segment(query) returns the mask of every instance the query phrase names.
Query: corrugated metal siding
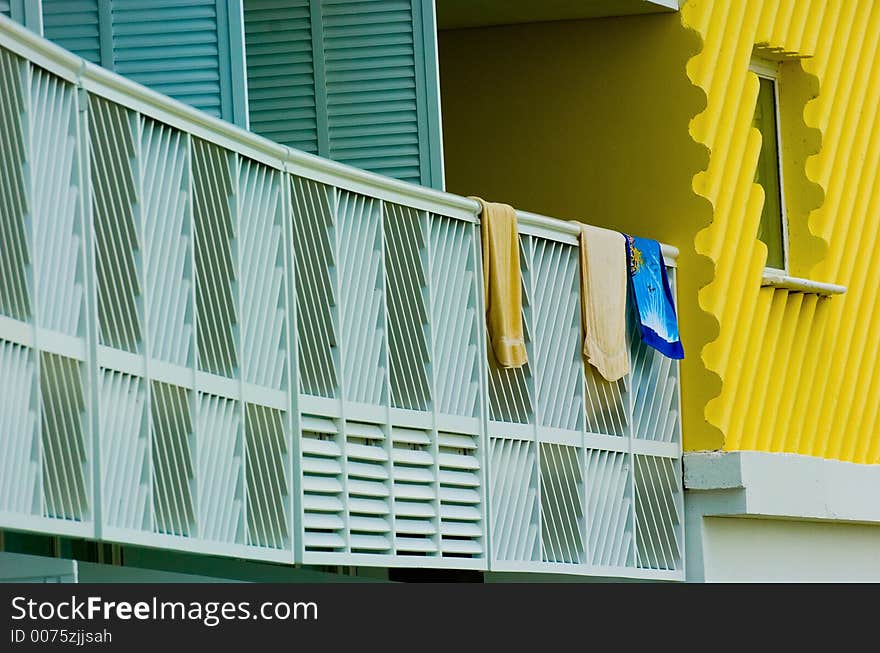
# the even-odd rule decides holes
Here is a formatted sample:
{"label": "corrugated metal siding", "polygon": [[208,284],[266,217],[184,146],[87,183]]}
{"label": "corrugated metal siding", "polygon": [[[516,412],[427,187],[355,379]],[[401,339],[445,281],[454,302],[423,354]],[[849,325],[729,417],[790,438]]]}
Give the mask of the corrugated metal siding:
{"label": "corrugated metal siding", "polygon": [[324,46],[331,158],[363,168],[416,183],[420,183],[419,133],[412,6],[410,0],[323,0]]}
{"label": "corrugated metal siding", "polygon": [[113,45],[114,69],[121,74],[156,90],[218,117],[222,116],[221,77],[221,61],[216,0],[186,0],[153,2],[148,6],[141,0],[112,0]]}
{"label": "corrugated metal siding", "polygon": [[45,37],[93,63],[101,64],[100,36],[98,0],[42,0]]}
{"label": "corrugated metal siding", "polygon": [[[880,330],[875,322],[880,294],[873,254],[878,248],[880,128],[876,98],[880,89],[880,4],[869,0],[774,0],[739,2],[690,0],[682,9],[682,21],[703,37],[703,51],[688,64],[689,77],[707,94],[707,108],[691,124],[691,135],[711,150],[709,168],[694,179],[694,188],[714,205],[713,223],[696,236],[696,249],[715,263],[715,280],[699,293],[703,309],[718,318],[720,335],[701,352],[706,366],[720,374],[722,393],[706,406],[706,418],[724,432],[724,448],[794,452],[866,463],[880,463],[880,368],[877,364]],[[849,286],[848,294],[831,299],[759,287],[767,249],[755,238],[763,194],[753,182],[759,135],[750,128],[758,82],[746,71],[754,44],[813,58],[802,61],[801,79],[809,86],[810,74],[818,81],[818,98],[803,109],[803,133],[812,152],[791,150],[795,139],[783,143],[784,158],[805,168],[808,179],[804,186],[813,199],[789,212],[792,274]],[[810,192],[809,181],[819,185]]]}
{"label": "corrugated metal siding", "polygon": [[245,35],[247,51],[248,96],[251,130],[277,142],[312,153],[318,153],[318,143],[312,37],[309,0],[246,0],[244,7]]}

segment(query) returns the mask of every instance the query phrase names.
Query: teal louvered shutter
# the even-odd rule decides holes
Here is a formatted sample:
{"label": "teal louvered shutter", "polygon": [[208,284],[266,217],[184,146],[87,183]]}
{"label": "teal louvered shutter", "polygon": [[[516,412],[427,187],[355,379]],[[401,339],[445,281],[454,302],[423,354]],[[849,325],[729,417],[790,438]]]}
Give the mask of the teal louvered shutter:
{"label": "teal louvered shutter", "polygon": [[0,0],[0,14],[1,14],[7,17],[11,17],[11,5],[10,0]]}
{"label": "teal louvered shutter", "polygon": [[243,51],[241,32],[241,0],[43,0],[44,35],[82,57],[217,117],[246,126]]}
{"label": "teal louvered shutter", "polygon": [[277,142],[311,153],[319,153],[311,22],[309,0],[246,0],[244,8],[245,38],[247,45],[248,104],[251,130]]}
{"label": "teal louvered shutter", "polygon": [[101,64],[100,26],[98,0],[42,0],[44,36],[92,63]]}
{"label": "teal louvered shutter", "polygon": [[248,106],[252,130],[284,144],[385,175],[428,186],[442,188],[440,129],[433,5],[430,0],[245,0],[244,6],[248,79]]}
{"label": "teal louvered shutter", "polygon": [[363,168],[420,184],[418,93],[416,86],[413,15],[409,0],[394,1],[356,0],[322,0],[323,40],[325,64],[330,157]]}
{"label": "teal louvered shutter", "polygon": [[218,33],[216,0],[181,0],[177,2],[145,2],[141,0],[112,0],[113,50],[113,67],[119,73],[160,92],[180,100],[217,117],[231,115],[231,98],[223,92],[222,53],[223,41]]}

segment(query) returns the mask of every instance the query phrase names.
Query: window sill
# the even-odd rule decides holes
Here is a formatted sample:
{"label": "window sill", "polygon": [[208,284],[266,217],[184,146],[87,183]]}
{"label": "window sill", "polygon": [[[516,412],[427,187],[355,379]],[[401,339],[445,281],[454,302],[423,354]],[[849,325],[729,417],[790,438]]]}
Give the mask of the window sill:
{"label": "window sill", "polygon": [[762,286],[783,289],[795,292],[800,292],[828,297],[843,294],[847,291],[847,287],[839,285],[821,282],[800,278],[787,276],[780,272],[772,270],[765,270],[762,279]]}

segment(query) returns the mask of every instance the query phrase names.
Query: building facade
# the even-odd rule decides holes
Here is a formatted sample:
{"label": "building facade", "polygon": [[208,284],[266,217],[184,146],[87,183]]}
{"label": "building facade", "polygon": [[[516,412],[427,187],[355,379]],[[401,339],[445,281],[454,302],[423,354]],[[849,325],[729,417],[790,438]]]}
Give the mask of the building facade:
{"label": "building facade", "polygon": [[[2,402],[0,520],[7,557],[37,579],[47,556],[64,579],[137,574],[132,568],[249,580],[315,578],[467,579],[863,580],[880,578],[880,514],[871,498],[880,490],[875,272],[871,259],[878,223],[875,202],[878,9],[868,0],[626,2],[571,4],[293,0],[218,0],[166,2],[11,0],[0,11],[31,30],[2,21],[4,171],[0,340],[7,400]],[[568,219],[660,239],[675,282],[685,358],[679,367],[632,338],[633,374],[609,385],[583,366],[580,355],[575,228]],[[524,308],[530,365],[512,374],[488,364],[482,322],[477,206],[467,195],[511,203],[520,211]]]}

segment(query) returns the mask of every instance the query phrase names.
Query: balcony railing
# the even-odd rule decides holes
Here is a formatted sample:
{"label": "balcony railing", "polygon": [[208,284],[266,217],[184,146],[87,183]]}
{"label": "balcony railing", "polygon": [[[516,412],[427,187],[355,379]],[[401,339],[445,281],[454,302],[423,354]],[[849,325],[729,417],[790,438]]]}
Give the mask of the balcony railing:
{"label": "balcony railing", "polygon": [[384,178],[276,145],[100,69],[0,17],[0,461],[0,527],[287,563],[468,568],[681,579],[683,550],[677,365],[632,339],[633,374],[613,385],[585,369],[581,360],[576,229],[569,223],[520,213],[525,319],[529,364],[512,372],[487,365],[477,207],[471,200]]}

